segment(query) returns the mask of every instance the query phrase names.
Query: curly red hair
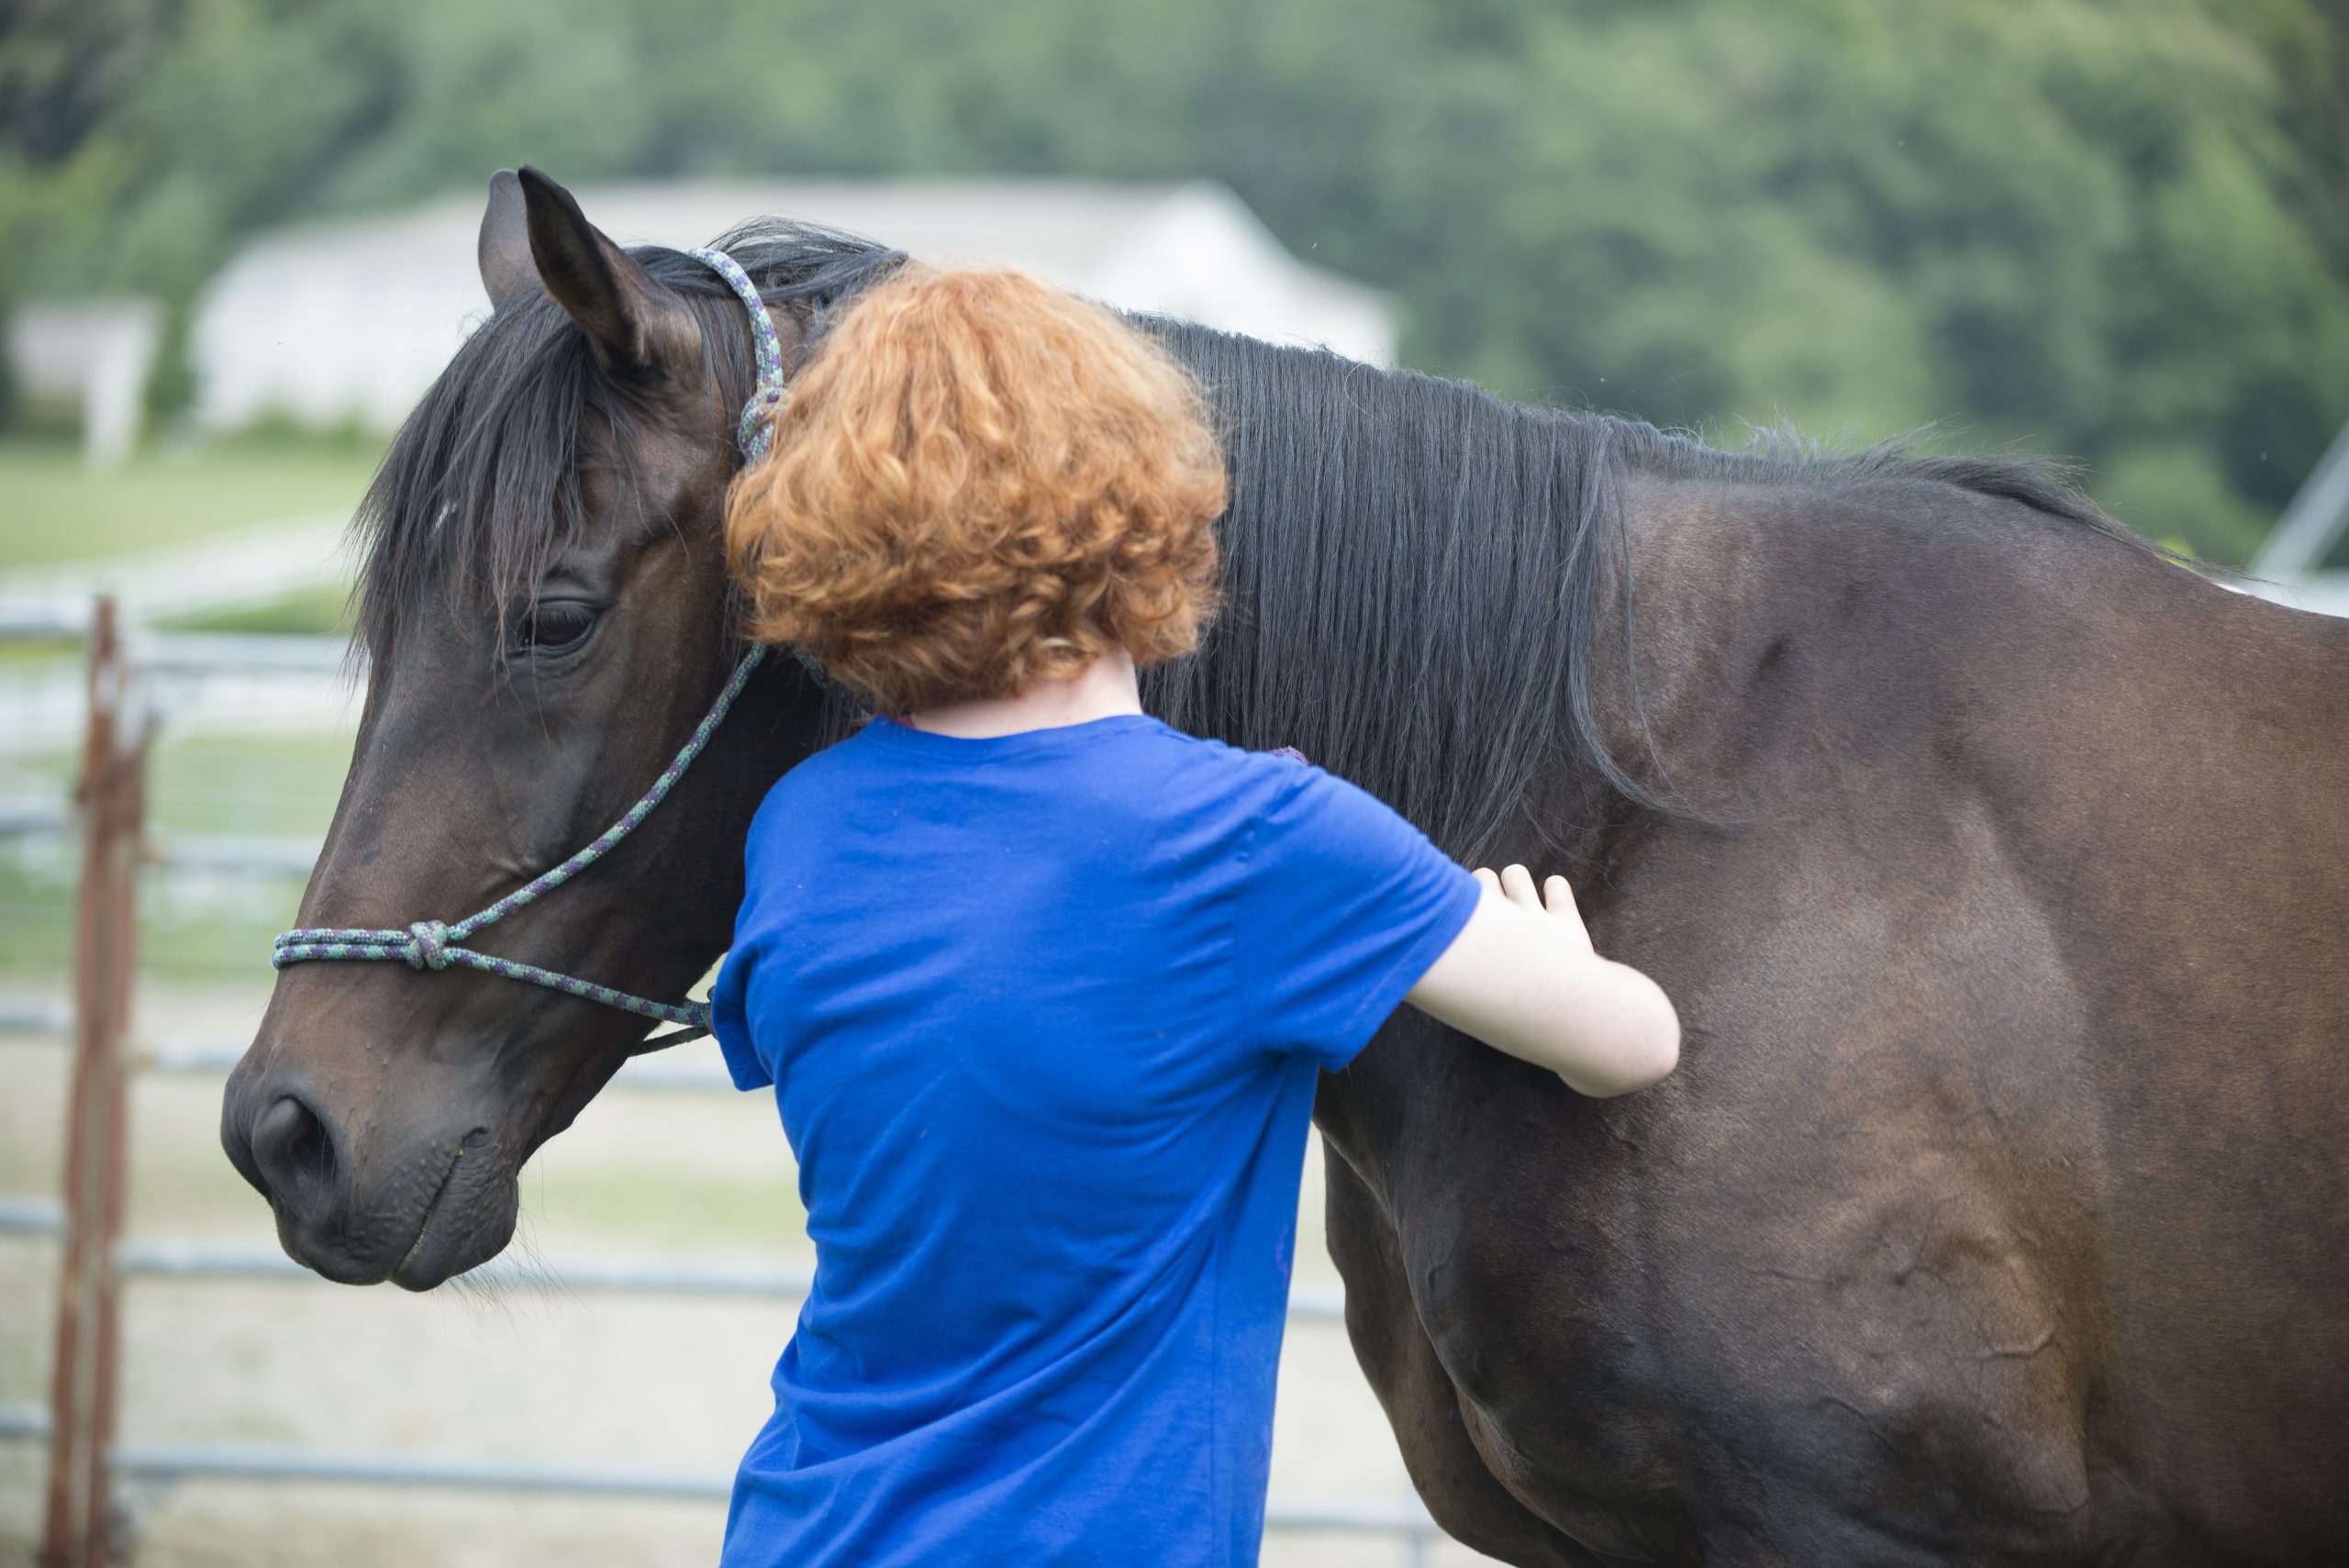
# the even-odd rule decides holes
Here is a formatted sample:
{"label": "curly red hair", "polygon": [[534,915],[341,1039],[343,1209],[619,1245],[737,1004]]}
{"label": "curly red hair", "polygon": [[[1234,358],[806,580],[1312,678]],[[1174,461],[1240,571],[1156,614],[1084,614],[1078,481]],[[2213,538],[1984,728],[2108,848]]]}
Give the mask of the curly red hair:
{"label": "curly red hair", "polygon": [[752,601],[751,633],[765,641],[797,643],[843,684],[885,714],[962,699],[1018,695],[1040,678],[1073,675],[1113,646],[1147,666],[1194,651],[1211,608],[1219,557],[1212,524],[1228,504],[1224,464],[1198,388],[1161,348],[1110,311],[1013,271],[908,269],[862,295],[822,343],[776,420],[772,456],[738,477],[728,501],[729,561]]}

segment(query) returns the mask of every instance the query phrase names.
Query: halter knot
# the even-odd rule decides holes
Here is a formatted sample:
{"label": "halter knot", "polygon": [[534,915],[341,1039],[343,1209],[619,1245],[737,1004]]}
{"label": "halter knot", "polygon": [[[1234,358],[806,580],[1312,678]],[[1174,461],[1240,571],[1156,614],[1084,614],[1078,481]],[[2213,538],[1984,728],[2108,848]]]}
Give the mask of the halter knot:
{"label": "halter knot", "polygon": [[753,463],[763,459],[772,445],[773,432],[772,419],[790,400],[789,388],[782,384],[767,384],[759,387],[745,406],[738,437],[746,455],[746,462]]}
{"label": "halter knot", "polygon": [[409,928],[410,940],[405,945],[401,955],[413,970],[443,972],[451,961],[445,948],[447,926],[436,919],[414,922]]}

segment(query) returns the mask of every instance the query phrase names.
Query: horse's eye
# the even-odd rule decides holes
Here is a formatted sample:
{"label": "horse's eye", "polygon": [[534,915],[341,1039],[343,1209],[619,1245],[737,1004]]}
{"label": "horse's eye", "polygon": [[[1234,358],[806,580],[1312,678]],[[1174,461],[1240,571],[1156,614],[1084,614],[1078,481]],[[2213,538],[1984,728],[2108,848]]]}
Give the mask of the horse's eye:
{"label": "horse's eye", "polygon": [[514,628],[513,651],[518,654],[548,656],[564,653],[583,643],[596,624],[596,611],[592,606],[573,601],[544,601],[534,606]]}

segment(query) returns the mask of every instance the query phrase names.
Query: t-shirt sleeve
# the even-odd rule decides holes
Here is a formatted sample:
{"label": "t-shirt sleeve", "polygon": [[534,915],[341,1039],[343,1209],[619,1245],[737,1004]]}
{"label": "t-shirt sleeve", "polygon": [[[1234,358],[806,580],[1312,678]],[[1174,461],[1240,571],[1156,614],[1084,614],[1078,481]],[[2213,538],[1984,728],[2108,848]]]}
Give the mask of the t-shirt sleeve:
{"label": "t-shirt sleeve", "polygon": [[745,1091],[771,1087],[774,1081],[754,1047],[751,1027],[751,978],[756,957],[756,947],[738,944],[723,961],[710,995],[712,1032],[736,1088]]}
{"label": "t-shirt sleeve", "polygon": [[1287,764],[1294,772],[1253,826],[1237,917],[1241,984],[1254,1039],[1270,1050],[1299,1052],[1332,1072],[1349,1063],[1465,925],[1481,894],[1476,881],[1401,816],[1359,787],[1310,766]]}

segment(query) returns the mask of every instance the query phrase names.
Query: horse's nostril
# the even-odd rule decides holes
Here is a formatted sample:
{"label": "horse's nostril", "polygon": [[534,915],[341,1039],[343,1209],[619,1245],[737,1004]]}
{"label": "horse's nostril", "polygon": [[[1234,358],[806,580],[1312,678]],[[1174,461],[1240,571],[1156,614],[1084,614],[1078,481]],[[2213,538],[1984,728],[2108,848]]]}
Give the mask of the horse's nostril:
{"label": "horse's nostril", "polygon": [[284,1204],[299,1207],[333,1191],[340,1168],[331,1133],[321,1118],[301,1100],[288,1095],[276,1099],[265,1107],[251,1128],[250,1145],[252,1159],[264,1179],[269,1195]]}

